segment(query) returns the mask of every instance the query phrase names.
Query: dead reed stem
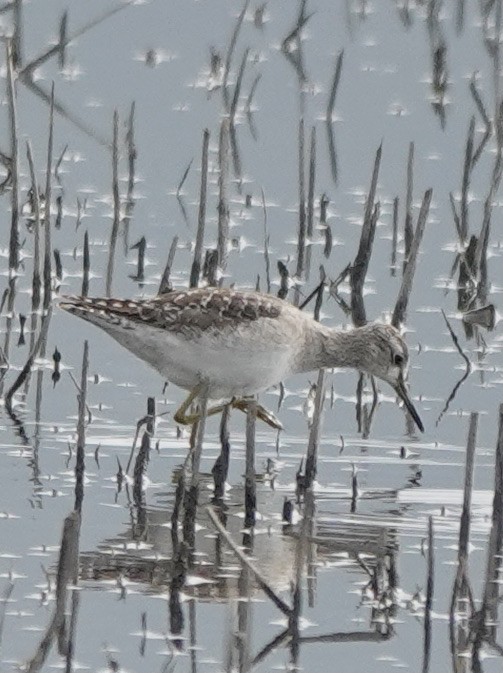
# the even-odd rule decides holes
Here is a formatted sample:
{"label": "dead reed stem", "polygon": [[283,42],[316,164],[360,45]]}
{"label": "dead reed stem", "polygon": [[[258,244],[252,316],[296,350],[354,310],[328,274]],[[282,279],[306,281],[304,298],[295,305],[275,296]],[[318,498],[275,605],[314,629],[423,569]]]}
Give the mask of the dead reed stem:
{"label": "dead reed stem", "polygon": [[494,491],[492,515],[492,525],[489,540],[485,584],[479,622],[479,631],[494,639],[498,620],[497,616],[499,601],[499,588],[498,579],[502,560],[501,555],[503,539],[503,404],[499,405],[498,434],[496,448],[494,481]]}
{"label": "dead reed stem", "polygon": [[461,235],[461,242],[465,243],[468,237],[469,228],[468,213],[468,194],[473,166],[474,137],[475,129],[475,117],[471,117],[465,149],[465,155],[461,191],[460,229]]}
{"label": "dead reed stem", "polygon": [[42,668],[50,651],[54,639],[58,637],[60,654],[64,654],[66,647],[66,619],[65,615],[68,591],[68,585],[73,582],[77,572],[79,556],[79,541],[81,517],[79,511],[74,511],[65,518],[64,523],[58,563],[56,591],[56,601],[52,617],[46,631],[39,644],[33,657],[27,662],[26,669],[27,673],[38,673]]}
{"label": "dead reed stem", "polygon": [[178,236],[175,236],[172,241],[168,255],[167,261],[164,269],[159,288],[158,293],[159,295],[167,293],[172,291],[172,285],[170,281],[170,276],[173,263],[177,248],[178,242]]}
{"label": "dead reed stem", "polygon": [[246,423],[246,432],[245,485],[245,529],[255,525],[256,502],[256,487],[255,464],[255,438],[257,410],[257,403],[255,399],[248,404]]}
{"label": "dead reed stem", "polygon": [[316,177],[316,130],[314,125],[311,130],[310,144],[309,169],[307,203],[307,219],[306,223],[307,245],[305,261],[305,279],[309,279],[311,260],[312,242],[314,234],[314,197]]}
{"label": "dead reed stem", "polygon": [[194,288],[198,286],[201,272],[203,245],[204,245],[204,235],[206,216],[207,185],[208,175],[208,153],[210,134],[209,130],[205,129],[203,135],[203,139],[201,165],[201,177],[199,205],[198,224],[193,262],[191,269],[189,287]]}
{"label": "dead reed stem", "polygon": [[325,398],[325,371],[320,368],[318,375],[314,408],[312,423],[310,430],[309,437],[306,460],[305,479],[307,489],[311,486],[316,477],[317,471],[317,461],[319,444],[321,432],[321,426],[323,409]]}
{"label": "dead reed stem", "polygon": [[222,90],[224,105],[227,112],[230,112],[230,100],[228,88],[228,81],[234,52],[242,25],[250,0],[245,0],[243,7],[237,19],[231,38],[225,61],[223,77]]}
{"label": "dead reed stem", "polygon": [[265,195],[263,188],[261,190],[263,217],[264,243],[264,256],[266,276],[266,281],[267,293],[271,293],[270,257],[269,252],[269,247],[270,237],[268,232],[267,221],[267,209]]}
{"label": "dead reed stem", "polygon": [[299,285],[303,277],[305,265],[306,231],[305,185],[305,139],[304,120],[302,117],[299,122],[298,133],[298,188],[299,208],[297,258],[296,274],[297,284],[294,299],[294,305],[298,306],[300,301],[300,290]]}
{"label": "dead reed stem", "polygon": [[393,214],[392,237],[391,264],[391,275],[394,276],[396,275],[397,247],[398,239],[398,218],[399,198],[395,196],[393,203]]}
{"label": "dead reed stem", "polygon": [[412,141],[409,145],[408,159],[407,164],[407,180],[405,206],[406,210],[405,214],[404,231],[404,261],[403,268],[404,272],[408,262],[411,250],[412,241],[414,236],[412,220],[413,190],[413,179],[414,157],[414,144]]}
{"label": "dead reed stem", "polygon": [[5,406],[8,413],[12,416],[13,413],[12,402],[13,397],[19,388],[20,388],[30,375],[34,362],[40,351],[42,346],[46,344],[47,337],[51,314],[51,309],[49,308],[47,313],[43,316],[39,335],[31,351],[23,368],[5,396]]}
{"label": "dead reed stem", "polygon": [[363,224],[358,251],[353,264],[350,269],[351,299],[351,310],[353,322],[357,327],[365,324],[367,320],[363,297],[363,289],[372,251],[379,210],[378,204],[375,204],[375,199],[382,152],[382,143],[376,153],[369,192],[366,200]]}
{"label": "dead reed stem", "polygon": [[427,567],[427,582],[425,606],[424,625],[423,660],[422,673],[428,673],[430,662],[431,649],[432,621],[431,615],[433,606],[434,584],[434,538],[433,517],[429,515],[428,524],[428,544]]}
{"label": "dead reed stem", "polygon": [[416,267],[420,246],[428,217],[432,196],[432,189],[428,189],[424,195],[420,210],[416,227],[410,249],[409,255],[402,279],[402,283],[399,291],[392,318],[392,325],[397,327],[405,321],[408,303]]}
{"label": "dead reed stem", "polygon": [[470,416],[470,422],[468,434],[465,467],[464,489],[463,504],[460,524],[458,550],[458,565],[452,592],[449,617],[451,635],[453,639],[456,626],[456,612],[458,599],[463,599],[468,595],[471,599],[471,593],[468,575],[468,548],[470,536],[471,508],[477,432],[478,420],[478,413],[472,412]]}
{"label": "dead reed stem", "polygon": [[76,479],[75,488],[75,510],[80,513],[82,505],[84,494],[85,460],[86,428],[87,389],[89,362],[89,348],[87,339],[84,344],[80,387],[78,397],[77,444],[75,474]]}
{"label": "dead reed stem", "polygon": [[330,163],[332,178],[336,186],[338,179],[338,167],[334,128],[334,113],[335,103],[341,75],[344,55],[344,50],[341,50],[337,56],[336,61],[334,75],[328,101],[325,121],[327,134]]}
{"label": "dead reed stem", "polygon": [[35,215],[34,230],[34,254],[32,284],[32,312],[39,309],[41,297],[41,244],[40,240],[41,222],[39,188],[35,170],[31,144],[29,140],[27,142],[27,155],[29,166],[31,181],[31,187],[33,195],[34,217]]}
{"label": "dead reed stem", "polygon": [[274,591],[269,585],[260,572],[253,563],[241,549],[235,543],[227,531],[222,525],[213,507],[209,506],[206,509],[209,517],[213,525],[243,565],[247,566],[253,575],[258,585],[282,613],[289,617],[291,613],[291,609]]}
{"label": "dead reed stem", "polygon": [[7,75],[7,91],[9,111],[10,138],[11,186],[11,223],[9,249],[9,273],[12,274],[17,271],[19,264],[19,249],[20,245],[19,236],[19,158],[16,91],[14,80],[14,55],[13,44],[11,40],[7,40],[6,45]]}
{"label": "dead reed stem", "polygon": [[135,185],[136,162],[137,158],[137,150],[135,142],[135,131],[134,127],[135,121],[135,102],[133,101],[131,105],[128,123],[128,129],[126,135],[126,142],[128,157],[128,179],[124,218],[124,247],[127,255],[129,244],[129,229],[133,214],[135,203],[134,191]]}
{"label": "dead reed stem", "polygon": [[89,237],[87,229],[84,234],[83,255],[83,278],[82,283],[81,294],[83,297],[87,297],[89,290],[90,263],[90,258]]}
{"label": "dead reed stem", "polygon": [[219,141],[219,150],[218,154],[219,168],[219,176],[218,185],[219,189],[218,208],[218,239],[217,243],[218,259],[218,263],[221,270],[224,271],[227,265],[229,232],[229,202],[228,198],[229,176],[229,118],[224,118],[221,123]]}
{"label": "dead reed stem", "polygon": [[51,302],[52,297],[51,276],[51,264],[52,248],[51,237],[52,233],[51,228],[52,169],[53,154],[54,116],[54,82],[51,89],[51,99],[49,121],[49,130],[46,173],[45,200],[44,225],[44,265],[43,269],[44,285],[44,309],[47,310]]}
{"label": "dead reed stem", "polygon": [[231,410],[230,405],[226,405],[221,415],[220,428],[220,435],[221,451],[212,469],[212,473],[214,481],[214,495],[215,499],[220,499],[224,497],[225,493],[225,484],[227,480],[228,474],[230,454],[230,442],[229,423]]}
{"label": "dead reed stem", "polygon": [[110,240],[106,279],[106,296],[110,297],[112,293],[112,287],[115,259],[115,254],[120,222],[120,205],[119,178],[118,174],[119,166],[119,118],[118,111],[114,109],[113,120],[112,166],[112,185],[113,207],[113,219]]}

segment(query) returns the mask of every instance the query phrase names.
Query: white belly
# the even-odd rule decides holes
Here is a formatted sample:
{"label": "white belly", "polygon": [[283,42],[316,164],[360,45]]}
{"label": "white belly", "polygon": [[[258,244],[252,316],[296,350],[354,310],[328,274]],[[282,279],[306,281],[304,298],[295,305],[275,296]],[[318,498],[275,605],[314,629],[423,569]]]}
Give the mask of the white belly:
{"label": "white belly", "polygon": [[198,383],[206,382],[210,385],[209,393],[212,398],[217,399],[254,394],[263,391],[280,382],[289,372],[293,356],[290,344],[271,341],[263,338],[255,340],[253,328],[241,331],[237,330],[226,335],[204,332],[196,339],[187,339],[179,334],[161,330],[145,325],[138,325],[132,330],[106,330],[121,344],[141,359],[147,362],[169,381],[187,390],[193,389]]}

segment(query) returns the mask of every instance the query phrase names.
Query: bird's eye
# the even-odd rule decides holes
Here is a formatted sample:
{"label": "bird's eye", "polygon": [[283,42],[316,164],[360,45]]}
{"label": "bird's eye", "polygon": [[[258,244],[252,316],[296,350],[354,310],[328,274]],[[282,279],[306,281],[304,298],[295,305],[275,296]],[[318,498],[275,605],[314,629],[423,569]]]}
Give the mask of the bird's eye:
{"label": "bird's eye", "polygon": [[404,363],[404,359],[403,355],[399,354],[395,354],[393,358],[394,364],[398,366],[400,366]]}

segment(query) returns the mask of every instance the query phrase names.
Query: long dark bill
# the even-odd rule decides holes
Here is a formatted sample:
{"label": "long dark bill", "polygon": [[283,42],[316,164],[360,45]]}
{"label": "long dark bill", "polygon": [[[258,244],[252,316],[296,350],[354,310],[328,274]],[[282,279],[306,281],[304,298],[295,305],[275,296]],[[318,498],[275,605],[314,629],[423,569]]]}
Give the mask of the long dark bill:
{"label": "long dark bill", "polygon": [[401,379],[394,387],[397,394],[403,402],[413,419],[418,428],[422,432],[424,432],[424,427],[419,415],[414,406],[404,383]]}

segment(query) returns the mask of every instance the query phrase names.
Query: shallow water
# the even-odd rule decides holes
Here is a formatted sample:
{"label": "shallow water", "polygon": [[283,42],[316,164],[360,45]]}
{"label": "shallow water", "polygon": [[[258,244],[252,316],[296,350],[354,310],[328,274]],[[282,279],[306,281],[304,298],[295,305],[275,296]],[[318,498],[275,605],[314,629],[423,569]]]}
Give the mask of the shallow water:
{"label": "shallow water", "polygon": [[[326,192],[334,244],[329,260],[323,256],[324,237],[315,229],[306,295],[317,285],[320,263],[333,280],[356,254],[375,151],[384,143],[377,195],[381,208],[365,292],[366,311],[372,320],[390,316],[400,287],[408,143],[415,142],[413,213],[415,222],[424,190],[433,187],[433,199],[409,304],[406,328],[411,357],[410,388],[426,429],[424,436],[407,436],[403,413],[384,383],[368,439],[358,433],[355,408],[357,375],[353,372],[329,373],[315,496],[316,511],[308,569],[304,579],[299,666],[308,672],[423,670],[428,518],[433,517],[435,547],[430,670],[471,670],[468,648],[451,658],[448,615],[456,567],[469,413],[479,412],[470,544],[469,571],[476,606],[482,597],[494,483],[494,453],[503,379],[501,322],[491,333],[480,328],[477,339],[466,340],[457,306],[456,281],[448,279],[458,246],[448,193],[459,203],[466,139],[471,116],[476,118],[475,145],[481,140],[483,124],[469,90],[471,75],[492,118],[500,79],[484,45],[479,7],[467,2],[462,30],[456,31],[457,4],[429,3],[438,24],[420,3],[402,3],[410,13],[394,4],[309,1],[303,46],[308,83],[304,101],[306,131],[317,127],[316,199]],[[288,643],[282,642],[257,661],[253,660],[285,627],[283,616],[250,579],[246,583],[235,555],[218,541],[204,507],[211,500],[210,478],[204,480],[197,519],[196,554],[182,597],[177,633],[170,595],[173,581],[171,519],[177,470],[187,455],[189,436],[178,437],[170,416],[184,395],[119,347],[99,331],[55,309],[51,319],[45,356],[37,359],[26,399],[19,393],[15,399],[22,430],[1,410],[0,571],[3,595],[2,670],[13,670],[32,658],[51,619],[55,598],[55,579],[63,522],[74,506],[77,391],[69,372],[79,381],[84,339],[90,342],[90,372],[87,401],[93,417],[86,431],[86,460],[73,661],[67,670],[113,670],[115,660],[122,670],[249,670],[284,670],[291,664]],[[187,285],[196,230],[203,128],[210,129],[210,188],[205,245],[216,245],[217,151],[222,91],[207,92],[210,46],[225,54],[240,8],[229,1],[202,2],[135,3],[78,38],[69,49],[63,74],[52,59],[37,72],[45,89],[54,78],[57,99],[105,138],[111,137],[113,108],[120,109],[122,138],[131,101],[136,101],[137,183],[128,243],[147,237],[145,281],[134,280],[137,252],[123,253],[124,236],[119,239],[113,288],[116,296],[149,296],[156,292],[173,236],[180,236],[171,279],[178,287]],[[245,48],[250,48],[236,126],[244,179],[231,187],[232,249],[225,284],[265,288],[262,188],[266,197],[273,291],[278,289],[277,259],[294,274],[297,237],[299,97],[295,72],[281,52],[281,42],[296,24],[297,8],[267,3],[264,28],[255,27],[252,18],[258,3],[250,3],[234,55],[231,84]],[[61,165],[61,186],[53,185],[54,197],[63,196],[64,217],[52,237],[63,263],[62,292],[80,293],[84,230],[91,242],[91,295],[103,294],[111,221],[111,164],[109,152],[59,115],[55,123],[55,158],[68,146]],[[289,601],[301,524],[286,526],[280,521],[284,497],[294,498],[295,474],[307,447],[308,429],[303,406],[315,373],[286,380],[286,396],[278,411],[278,390],[262,396],[261,403],[276,411],[286,429],[278,439],[273,431],[258,425],[256,467],[263,474],[268,457],[275,460],[274,490],[267,479],[258,482],[258,517],[250,553],[272,587]],[[104,12],[103,2],[53,2],[23,6],[25,63],[56,36],[60,13],[68,8],[70,32]],[[48,107],[18,82],[22,201],[30,184],[24,142],[31,139],[39,180],[43,184]],[[135,500],[131,482],[117,489],[118,460],[126,466],[138,420],[145,415],[147,395],[156,397],[158,415],[142,498]],[[21,239],[26,238],[11,325],[4,393],[25,363],[30,345],[19,345],[19,314],[29,315],[33,238],[23,221]],[[243,542],[244,415],[234,413],[231,424],[231,463],[227,496],[228,529],[237,543]],[[478,235],[495,159],[495,142],[492,136],[472,174],[468,193],[469,231]],[[339,174],[337,186],[331,176],[324,119],[336,55],[343,48],[344,58],[334,124]],[[499,308],[501,293],[501,207],[496,193],[488,254],[489,301]],[[432,107],[432,56],[446,46],[447,82],[444,111]],[[437,424],[437,420],[465,368],[439,310],[444,310],[474,368]],[[208,475],[220,449],[218,420],[207,423],[201,471]],[[400,234],[396,276],[390,273],[393,197],[399,196]],[[3,288],[7,287],[9,194],[3,196],[5,231],[0,247]],[[321,316],[327,324],[350,325],[350,320],[326,294]],[[243,111],[251,85],[259,73],[253,116],[259,139],[254,141]],[[481,669],[500,670],[497,650],[483,646]],[[182,191],[188,222],[174,193],[188,164],[194,159]],[[61,380],[52,384],[54,348],[62,352]],[[53,646],[44,668],[66,665]],[[7,109],[4,105],[2,147],[9,147]],[[127,188],[126,154],[120,163],[121,191]],[[7,339],[10,318],[5,305],[0,337]],[[88,206],[77,230],[77,198]],[[352,499],[351,482],[356,470],[359,498]],[[145,53],[153,48],[155,68],[145,64]]]}

